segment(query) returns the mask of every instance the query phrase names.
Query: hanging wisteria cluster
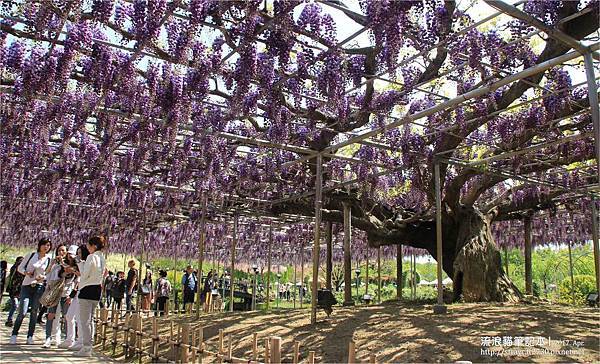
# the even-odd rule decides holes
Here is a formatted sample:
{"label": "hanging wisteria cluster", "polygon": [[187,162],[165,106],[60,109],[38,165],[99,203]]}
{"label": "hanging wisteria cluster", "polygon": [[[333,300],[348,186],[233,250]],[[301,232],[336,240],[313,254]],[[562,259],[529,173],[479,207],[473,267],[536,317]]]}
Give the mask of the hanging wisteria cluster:
{"label": "hanging wisteria cluster", "polygon": [[[80,242],[88,233],[100,231],[108,235],[112,252],[196,258],[201,234],[206,234],[205,254],[212,260],[229,260],[234,215],[241,215],[237,239],[240,261],[265,263],[271,220],[275,219],[273,259],[278,263],[309,261],[314,227],[304,219],[310,215],[315,178],[314,152],[331,148],[324,164],[325,208],[341,211],[339,196],[356,201],[352,206],[357,220],[353,243],[353,260],[360,260],[373,253],[368,244],[385,236],[420,249],[428,245],[418,234],[389,233],[433,218],[433,162],[440,154],[457,163],[442,164],[443,195],[446,206],[469,205],[493,216],[494,237],[501,246],[518,246],[524,241],[511,221],[538,210],[576,208],[571,220],[563,218],[564,212],[535,218],[535,244],[589,240],[589,186],[598,185],[587,88],[580,65],[550,67],[524,81],[493,87],[489,92],[378,133],[367,142],[332,148],[356,135],[431,109],[436,105],[568,52],[568,48],[550,38],[541,47],[532,45],[539,31],[525,22],[504,17],[491,27],[459,3],[434,0],[414,1],[359,0],[356,4],[286,0],[259,1],[171,0],[4,1],[0,25],[0,242],[24,247],[44,233],[61,242]],[[527,1],[521,9],[550,26],[557,26],[582,42],[597,29],[598,0],[572,2]],[[337,224],[333,259],[341,260],[341,227]],[[492,157],[485,167],[469,168],[464,164]],[[534,147],[534,151],[496,158],[504,153]],[[395,257],[395,249],[385,248],[384,257]],[[406,247],[405,254],[426,253]],[[339,214],[324,215],[340,223]],[[568,136],[566,142],[543,144]]]}

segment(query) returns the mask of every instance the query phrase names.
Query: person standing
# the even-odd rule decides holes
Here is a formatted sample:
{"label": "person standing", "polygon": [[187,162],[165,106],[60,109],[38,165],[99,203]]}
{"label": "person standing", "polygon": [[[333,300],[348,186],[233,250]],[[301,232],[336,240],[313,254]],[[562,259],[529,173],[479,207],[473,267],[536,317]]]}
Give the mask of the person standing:
{"label": "person standing", "polygon": [[111,296],[116,306],[120,313],[122,306],[122,301],[125,295],[126,290],[126,286],[125,273],[122,271],[118,271],[115,278],[112,288]]}
{"label": "person standing", "polygon": [[86,260],[81,273],[78,296],[79,300],[79,308],[81,323],[82,348],[73,355],[77,356],[86,357],[92,356],[92,338],[94,310],[100,301],[102,290],[101,286],[103,282],[106,265],[102,250],[106,244],[104,236],[93,236],[88,240],[87,247],[90,253]]}
{"label": "person standing", "polygon": [[171,291],[171,284],[167,278],[167,272],[164,270],[160,270],[159,273],[160,278],[156,282],[155,291],[155,295],[156,299],[157,309],[160,313],[160,316],[163,316],[165,312],[165,305],[169,298]]}
{"label": "person standing", "polygon": [[115,282],[116,277],[112,271],[109,271],[107,276],[104,281],[103,290],[103,297],[105,298],[106,302],[106,308],[110,308],[112,301],[112,288]]}
{"label": "person standing", "polygon": [[3,294],[6,286],[7,278],[7,273],[8,265],[6,260],[2,260],[1,262],[0,260],[0,305],[1,303],[3,298]]}
{"label": "person standing", "polygon": [[152,271],[147,269],[145,278],[142,282],[141,292],[142,296],[142,302],[141,307],[143,311],[149,311],[153,300],[153,288]]}
{"label": "person standing", "polygon": [[126,308],[127,312],[131,312],[135,310],[133,303],[133,299],[136,295],[137,288],[138,284],[138,271],[135,267],[135,261],[131,259],[128,263],[129,270],[127,275],[126,284]]}
{"label": "person standing", "polygon": [[189,264],[186,269],[186,273],[182,277],[183,296],[183,300],[184,312],[186,309],[186,304],[190,304],[188,308],[190,312],[194,302],[194,297],[197,290],[197,279],[193,271],[193,267]]}
{"label": "person standing", "polygon": [[201,295],[201,301],[204,305],[204,311],[207,313],[211,311],[212,305],[212,292],[214,288],[214,275],[211,269],[205,279],[204,284]]}
{"label": "person standing", "polygon": [[15,311],[16,311],[19,303],[19,299],[20,291],[24,275],[17,272],[17,268],[22,263],[23,257],[19,255],[11,268],[7,280],[7,285],[6,289],[9,296],[9,310],[7,320],[4,326],[12,327],[14,323],[12,319]]}
{"label": "person standing", "polygon": [[27,344],[34,344],[33,336],[35,331],[37,314],[38,315],[39,301],[44,291],[44,282],[51,258],[47,254],[53,246],[48,238],[41,238],[38,242],[37,251],[29,254],[27,258],[23,260],[17,269],[17,272],[25,276],[20,291],[20,300],[17,317],[15,321],[9,343],[13,345],[17,343],[17,336],[24,318],[27,314],[29,307],[31,307],[27,337]]}
{"label": "person standing", "polygon": [[[67,333],[66,340],[58,346],[61,348],[68,348],[72,350],[80,350],[82,346],[81,331],[81,321],[79,317],[79,300],[77,296],[79,285],[81,271],[86,260],[90,253],[85,245],[80,246],[74,245],[70,245],[68,252],[69,256],[73,256],[75,258],[69,261],[71,265],[65,268],[66,272],[74,274],[74,280],[71,292],[66,299],[66,303],[69,307],[65,316]],[[78,332],[77,341],[76,338],[76,332]]]}
{"label": "person standing", "polygon": [[75,284],[75,274],[66,272],[66,267],[75,266],[75,256],[74,249],[70,249],[72,254],[68,254],[66,246],[61,244],[56,250],[56,256],[54,264],[47,279],[48,285],[64,279],[64,285],[62,289],[61,296],[57,304],[52,307],[48,307],[48,317],[46,323],[46,340],[42,348],[50,348],[53,336],[58,347],[61,343],[61,318],[66,317],[69,306],[68,301]]}

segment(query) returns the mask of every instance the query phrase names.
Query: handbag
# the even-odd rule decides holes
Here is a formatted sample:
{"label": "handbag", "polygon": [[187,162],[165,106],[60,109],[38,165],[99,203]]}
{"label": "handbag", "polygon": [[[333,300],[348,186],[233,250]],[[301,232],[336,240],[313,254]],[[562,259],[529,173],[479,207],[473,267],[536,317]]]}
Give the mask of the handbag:
{"label": "handbag", "polygon": [[57,306],[62,295],[64,289],[65,283],[65,279],[64,279],[49,282],[46,287],[40,299],[40,304],[46,307],[52,307]]}

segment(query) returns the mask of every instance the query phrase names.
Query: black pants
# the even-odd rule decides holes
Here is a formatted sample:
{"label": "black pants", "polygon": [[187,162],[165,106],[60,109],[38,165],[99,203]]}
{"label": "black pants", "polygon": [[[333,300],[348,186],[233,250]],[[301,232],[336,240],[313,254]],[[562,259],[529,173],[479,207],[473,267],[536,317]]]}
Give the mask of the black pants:
{"label": "black pants", "polygon": [[194,303],[195,293],[194,291],[188,289],[184,289],[184,294],[183,303],[184,305],[188,303]]}
{"label": "black pants", "polygon": [[115,298],[117,297],[113,298],[113,299],[118,310],[121,310],[122,304],[123,297],[119,298]]}
{"label": "black pants", "polygon": [[160,311],[160,316],[163,316],[165,312],[165,307],[167,300],[168,302],[168,297],[157,297],[156,301],[157,303],[159,313]]}

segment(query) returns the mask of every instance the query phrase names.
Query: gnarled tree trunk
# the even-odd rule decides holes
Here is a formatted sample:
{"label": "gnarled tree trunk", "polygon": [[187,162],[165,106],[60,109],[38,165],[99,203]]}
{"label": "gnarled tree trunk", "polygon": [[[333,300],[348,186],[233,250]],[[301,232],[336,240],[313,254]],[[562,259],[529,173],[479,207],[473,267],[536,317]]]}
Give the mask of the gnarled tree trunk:
{"label": "gnarled tree trunk", "polygon": [[465,302],[495,301],[517,301],[521,298],[521,294],[504,272],[501,262],[501,255],[494,242],[491,234],[490,223],[488,218],[472,207],[462,207],[456,214],[457,231],[456,242],[452,267],[452,273],[447,273],[452,277],[454,284],[454,300],[462,298]]}

